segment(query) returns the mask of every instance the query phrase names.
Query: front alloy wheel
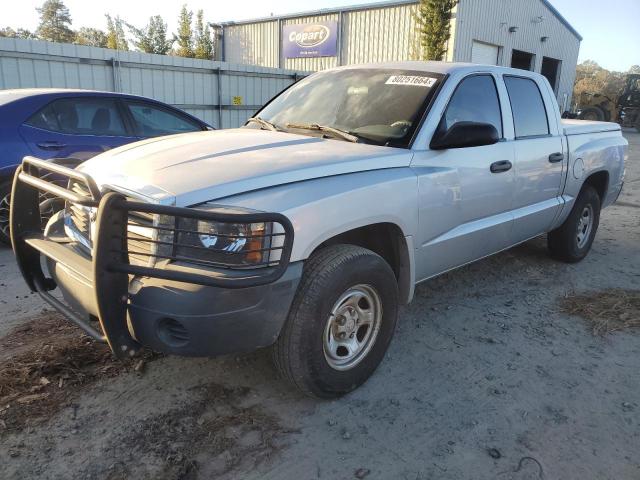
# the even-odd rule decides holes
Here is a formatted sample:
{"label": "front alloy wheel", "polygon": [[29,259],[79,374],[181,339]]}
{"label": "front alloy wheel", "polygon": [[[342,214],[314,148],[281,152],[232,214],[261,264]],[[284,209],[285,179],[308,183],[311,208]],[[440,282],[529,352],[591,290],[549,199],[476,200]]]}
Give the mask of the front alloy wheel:
{"label": "front alloy wheel", "polygon": [[10,241],[9,219],[10,211],[11,183],[6,183],[1,185],[0,186],[0,242],[9,245]]}

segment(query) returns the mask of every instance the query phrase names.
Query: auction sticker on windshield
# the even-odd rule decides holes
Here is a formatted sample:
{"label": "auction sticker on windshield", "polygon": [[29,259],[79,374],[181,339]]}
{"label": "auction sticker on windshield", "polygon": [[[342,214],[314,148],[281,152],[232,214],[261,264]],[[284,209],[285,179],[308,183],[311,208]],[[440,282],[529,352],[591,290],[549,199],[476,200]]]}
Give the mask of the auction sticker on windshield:
{"label": "auction sticker on windshield", "polygon": [[391,85],[408,85],[415,86],[432,87],[438,79],[423,76],[405,75],[393,75],[384,83]]}

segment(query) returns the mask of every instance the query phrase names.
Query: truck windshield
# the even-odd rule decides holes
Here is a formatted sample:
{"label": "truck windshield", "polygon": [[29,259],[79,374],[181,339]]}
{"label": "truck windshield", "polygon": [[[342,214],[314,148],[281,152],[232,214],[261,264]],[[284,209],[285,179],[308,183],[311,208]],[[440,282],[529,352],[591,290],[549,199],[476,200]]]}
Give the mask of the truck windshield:
{"label": "truck windshield", "polygon": [[[345,136],[330,135],[330,128],[352,135],[362,142],[402,147],[407,147],[438,84],[443,75],[424,71],[367,69],[346,69],[316,73],[298,82],[278,96],[255,115],[259,118],[268,122],[280,130],[313,135],[324,135],[344,140]],[[252,128],[260,128],[259,122],[251,122]]]}

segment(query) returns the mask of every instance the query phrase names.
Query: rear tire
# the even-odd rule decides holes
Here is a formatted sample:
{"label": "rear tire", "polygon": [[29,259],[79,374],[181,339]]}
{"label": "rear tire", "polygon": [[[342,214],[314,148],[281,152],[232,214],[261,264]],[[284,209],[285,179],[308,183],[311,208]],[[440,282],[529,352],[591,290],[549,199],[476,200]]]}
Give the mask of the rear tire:
{"label": "rear tire", "polygon": [[9,225],[10,201],[12,183],[8,181],[0,184],[0,244],[11,245]]}
{"label": "rear tire", "polygon": [[595,188],[590,185],[584,185],[568,217],[562,225],[548,234],[548,246],[552,256],[557,259],[569,263],[575,263],[581,260],[588,254],[596,234],[599,223],[601,200]]}
{"label": "rear tire", "polygon": [[603,110],[598,107],[589,107],[582,110],[578,118],[583,120],[600,121],[605,121],[605,114]]}
{"label": "rear tire", "polygon": [[349,245],[337,245],[324,248],[310,257],[306,262],[301,281],[295,296],[286,322],[276,343],[272,348],[274,362],[280,373],[306,395],[321,398],[335,398],[350,392],[366,381],[382,361],[394,332],[397,319],[398,301],[398,289],[396,277],[387,262],[374,252],[361,247]]}

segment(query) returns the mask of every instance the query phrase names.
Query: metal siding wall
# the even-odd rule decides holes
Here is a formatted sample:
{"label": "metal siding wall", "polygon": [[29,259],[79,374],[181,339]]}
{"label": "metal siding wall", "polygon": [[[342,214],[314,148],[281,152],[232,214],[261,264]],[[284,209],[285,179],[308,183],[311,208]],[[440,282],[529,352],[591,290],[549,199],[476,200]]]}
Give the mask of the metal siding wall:
{"label": "metal siding wall", "polygon": [[[412,15],[416,8],[416,3],[398,6],[374,8],[365,10],[347,11],[343,13],[340,40],[342,44],[342,64],[349,64],[395,60],[407,60],[414,57],[415,22]],[[247,24],[226,25],[224,29],[225,59],[232,62],[254,64],[265,66],[278,66],[279,43],[278,20]],[[282,59],[283,68],[306,71],[313,71],[336,67],[339,63],[338,57],[321,57],[317,58],[294,58]],[[339,12],[321,15],[305,16],[283,19],[281,25],[311,23],[322,21],[339,21]],[[268,34],[263,33],[268,29]]]}
{"label": "metal siding wall", "polygon": [[[516,49],[535,54],[535,71],[540,73],[543,56],[554,58],[562,61],[557,90],[557,97],[561,107],[564,95],[571,99],[580,44],[579,39],[539,0],[460,0],[458,8],[454,53],[453,57],[454,61],[471,62],[471,51],[473,39],[501,46],[500,65],[510,66],[512,50]],[[508,33],[509,26],[518,26],[516,33]],[[540,23],[535,23],[534,19],[541,16],[545,19]],[[550,37],[544,43],[539,40],[544,36]]]}
{"label": "metal siding wall", "polygon": [[[136,94],[155,99],[181,108],[218,128],[238,127],[261,106],[299,77],[307,73],[247,65],[148,54],[137,52],[126,52],[90,47],[29,40],[0,38],[0,89],[39,87],[80,88]],[[220,97],[222,123],[218,126],[218,90]],[[234,96],[242,96],[243,106],[232,105]]]}
{"label": "metal siding wall", "polygon": [[347,12],[343,13],[343,64],[351,64],[413,59],[415,52],[415,21],[412,14],[416,9],[416,5],[405,5],[401,6],[380,8]]}
{"label": "metal siding wall", "polygon": [[278,20],[248,24],[225,26],[224,33],[224,39],[225,61],[238,63],[258,65],[275,68],[279,68],[278,57],[278,50],[277,48],[279,39],[278,28]]}

